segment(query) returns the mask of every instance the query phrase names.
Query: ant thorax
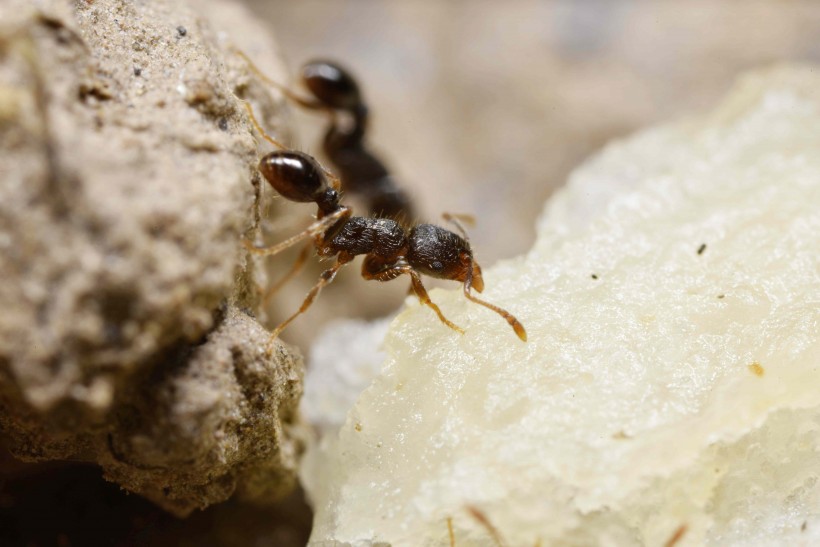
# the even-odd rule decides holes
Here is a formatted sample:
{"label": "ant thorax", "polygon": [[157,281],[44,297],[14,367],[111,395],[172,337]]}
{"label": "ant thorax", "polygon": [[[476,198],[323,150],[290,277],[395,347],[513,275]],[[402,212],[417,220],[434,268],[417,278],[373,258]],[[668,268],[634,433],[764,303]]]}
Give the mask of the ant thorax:
{"label": "ant thorax", "polygon": [[404,231],[398,223],[392,219],[367,217],[351,217],[341,228],[326,241],[323,250],[327,250],[329,254],[334,254],[344,251],[354,255],[359,255],[372,253],[382,258],[393,259],[402,255],[407,247],[407,237]]}

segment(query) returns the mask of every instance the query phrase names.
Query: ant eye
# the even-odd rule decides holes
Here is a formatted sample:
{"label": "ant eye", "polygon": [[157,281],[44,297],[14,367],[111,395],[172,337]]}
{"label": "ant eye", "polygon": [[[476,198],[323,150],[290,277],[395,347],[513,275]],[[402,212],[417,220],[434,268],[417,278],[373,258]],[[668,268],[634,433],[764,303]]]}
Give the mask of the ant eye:
{"label": "ant eye", "polygon": [[315,61],[305,64],[302,70],[302,77],[305,84],[313,95],[323,103],[332,108],[350,110],[360,107],[362,102],[359,90],[355,80],[347,71],[337,64],[327,61]]}
{"label": "ant eye", "polygon": [[444,265],[440,262],[438,261],[434,261],[430,266],[433,271],[439,272],[443,270],[444,269]]}
{"label": "ant eye", "polygon": [[313,202],[328,190],[328,184],[325,176],[315,159],[304,153],[293,151],[276,151],[268,154],[261,159],[258,170],[280,195],[290,200],[298,202]]}

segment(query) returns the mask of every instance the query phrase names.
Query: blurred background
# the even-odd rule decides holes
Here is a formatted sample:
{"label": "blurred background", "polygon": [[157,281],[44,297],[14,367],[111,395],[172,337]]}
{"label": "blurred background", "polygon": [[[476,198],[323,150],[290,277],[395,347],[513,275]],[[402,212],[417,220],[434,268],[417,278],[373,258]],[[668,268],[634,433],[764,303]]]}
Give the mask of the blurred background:
{"label": "blurred background", "polygon": [[[415,198],[423,220],[440,223],[441,212],[473,213],[479,222],[470,231],[475,255],[484,267],[528,250],[534,239],[534,222],[549,195],[564,183],[570,171],[610,141],[652,125],[712,108],[743,71],[781,62],[820,61],[820,2],[781,0],[647,2],[639,0],[511,0],[501,1],[371,0],[245,0],[252,11],[271,25],[292,75],[297,75],[301,64],[318,56],[342,61],[358,78],[372,110],[370,141]],[[322,323],[334,317],[385,315],[400,305],[408,287],[403,280],[381,285],[359,279],[357,261],[327,289],[309,314],[289,328],[282,337],[304,347]],[[297,146],[320,156],[319,144],[325,120],[294,109]],[[316,268],[286,288],[275,303],[272,324],[296,309],[321,268]],[[288,209],[290,230],[305,225],[312,208]]]}
{"label": "blurred background", "polygon": [[[812,0],[695,0],[674,2],[631,0],[556,0],[454,1],[428,0],[245,0],[247,7],[268,24],[293,75],[306,60],[319,56],[336,58],[357,74],[373,113],[371,142],[414,196],[423,219],[436,222],[444,211],[476,214],[478,223],[471,231],[476,258],[485,266],[528,250],[534,238],[533,224],[548,196],[563,184],[571,170],[611,140],[623,137],[639,129],[711,109],[741,72],[782,62],[820,62],[820,3]],[[287,547],[305,544],[310,526],[310,510],[298,494],[270,509],[247,507],[232,501],[180,520],[102,480],[96,468],[50,464],[46,467],[17,463],[0,451],[0,545],[247,545]],[[323,323],[334,318],[380,316],[399,307],[408,287],[402,280],[382,285],[360,280],[357,262],[326,290],[308,314],[286,331],[285,338],[305,348]],[[270,243],[307,225],[314,208],[273,200]],[[296,309],[321,268],[315,265],[279,293],[272,307],[271,326]],[[294,108],[291,114],[298,147],[316,153],[325,121]],[[277,257],[270,266],[277,273],[288,268],[288,257]]]}

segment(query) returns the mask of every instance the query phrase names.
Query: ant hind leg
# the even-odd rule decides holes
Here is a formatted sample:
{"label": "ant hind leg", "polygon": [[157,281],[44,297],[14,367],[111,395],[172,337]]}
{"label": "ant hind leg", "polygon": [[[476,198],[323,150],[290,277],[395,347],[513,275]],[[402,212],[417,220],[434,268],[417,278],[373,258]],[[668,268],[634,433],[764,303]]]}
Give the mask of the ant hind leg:
{"label": "ant hind leg", "polygon": [[265,290],[262,299],[262,304],[266,306],[270,299],[275,293],[301,270],[309,255],[312,245],[310,242],[302,247],[303,248],[291,268],[282,278]]}
{"label": "ant hind leg", "polygon": [[352,261],[354,257],[346,253],[342,253],[337,258],[336,262],[333,266],[322,273],[318,281],[308,293],[298,311],[296,312],[274,329],[268,339],[267,349],[268,355],[273,352],[274,342],[281,332],[294,320],[300,315],[309,309],[312,304],[323,288],[334,280],[338,272],[343,266]]}

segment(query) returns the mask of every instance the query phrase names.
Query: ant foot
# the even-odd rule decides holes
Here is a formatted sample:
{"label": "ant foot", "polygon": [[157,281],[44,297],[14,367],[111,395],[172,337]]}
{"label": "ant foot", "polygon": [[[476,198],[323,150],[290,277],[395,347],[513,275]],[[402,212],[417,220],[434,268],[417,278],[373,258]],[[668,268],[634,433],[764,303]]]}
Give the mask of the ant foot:
{"label": "ant foot", "polygon": [[282,329],[277,328],[270,335],[266,344],[266,349],[265,353],[266,357],[272,357],[273,354],[276,347],[275,343]]}

